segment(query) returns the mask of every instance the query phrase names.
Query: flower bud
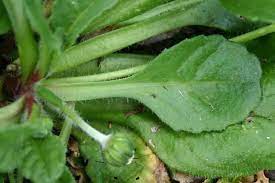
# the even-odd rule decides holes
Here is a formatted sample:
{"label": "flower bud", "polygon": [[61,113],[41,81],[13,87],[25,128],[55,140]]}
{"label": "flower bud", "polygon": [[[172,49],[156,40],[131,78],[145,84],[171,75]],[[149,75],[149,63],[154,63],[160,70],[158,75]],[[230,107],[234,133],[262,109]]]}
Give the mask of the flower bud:
{"label": "flower bud", "polygon": [[114,166],[124,166],[132,163],[135,153],[135,147],[133,143],[132,143],[130,139],[128,139],[127,135],[122,133],[114,133],[108,141],[104,149],[103,150],[103,154],[106,161],[108,163]]}

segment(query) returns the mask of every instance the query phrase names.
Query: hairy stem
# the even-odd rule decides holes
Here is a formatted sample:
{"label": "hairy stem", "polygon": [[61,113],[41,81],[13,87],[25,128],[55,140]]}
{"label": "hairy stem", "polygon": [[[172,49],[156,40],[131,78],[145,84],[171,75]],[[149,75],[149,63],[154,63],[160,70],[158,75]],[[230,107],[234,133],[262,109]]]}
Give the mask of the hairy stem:
{"label": "hairy stem", "polygon": [[236,42],[238,43],[242,43],[247,42],[252,40],[266,35],[271,33],[275,32],[275,24],[271,24],[271,25],[266,26],[253,31],[247,33],[230,39],[230,41]]}
{"label": "hairy stem", "polygon": [[[72,129],[73,125],[73,121],[67,117],[66,117],[64,121],[64,123],[61,130],[60,135],[61,140],[65,146],[66,145],[67,145]],[[70,108],[74,109],[74,103],[68,103],[69,107],[72,107]]]}
{"label": "hairy stem", "polygon": [[[129,95],[129,90],[132,90],[138,87],[139,83],[127,83],[123,82],[124,78],[119,80],[103,81],[94,82],[90,82],[68,83],[57,83],[53,82],[49,84],[42,83],[44,87],[51,90],[54,93],[62,98],[62,100],[67,101],[80,101],[97,99],[113,97],[131,97],[133,96]],[[148,86],[152,86],[152,83],[148,83]],[[141,84],[144,86],[144,83]]]}
{"label": "hairy stem", "polygon": [[73,123],[70,119],[66,118],[65,120],[61,131],[60,134],[61,141],[62,141],[64,145],[67,145],[70,135],[72,128]]}
{"label": "hairy stem", "polygon": [[77,113],[75,110],[65,104],[64,104],[62,108],[59,109],[71,120],[83,131],[91,137],[96,141],[101,144],[102,147],[105,147],[108,140],[109,140],[110,136],[111,135],[106,135],[98,131],[85,122]]}
{"label": "hairy stem", "polygon": [[85,132],[96,141],[100,143],[103,148],[104,148],[111,135],[106,135],[98,131],[86,123],[77,113],[72,107],[63,102],[60,98],[50,91],[42,86],[38,85],[36,85],[36,92],[39,98],[45,101],[49,104],[55,108],[61,113],[62,113],[69,119],[78,126],[81,130]]}
{"label": "hairy stem", "polygon": [[116,54],[111,54],[97,59],[81,65],[77,66],[72,69],[67,70],[63,72],[57,73],[52,75],[51,78],[58,78],[71,77],[84,76],[97,74],[116,71],[133,67],[139,66],[147,63],[155,58],[155,56],[153,55],[136,54],[118,53],[114,53]]}
{"label": "hairy stem", "polygon": [[100,81],[111,80],[126,77],[132,75],[145,69],[147,65],[147,64],[143,65],[130,68],[117,71],[110,72],[106,73],[99,74],[86,76],[72,77],[63,78],[57,79],[50,79],[43,81],[43,84],[49,84],[68,83],[68,84],[70,83],[89,82]]}

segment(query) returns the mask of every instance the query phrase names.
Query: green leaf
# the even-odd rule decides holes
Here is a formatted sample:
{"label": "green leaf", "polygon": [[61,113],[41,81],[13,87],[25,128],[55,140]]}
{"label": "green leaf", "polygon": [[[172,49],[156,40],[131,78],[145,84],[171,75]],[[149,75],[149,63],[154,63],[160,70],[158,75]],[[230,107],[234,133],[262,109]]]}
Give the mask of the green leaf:
{"label": "green leaf", "polygon": [[10,29],[10,23],[9,19],[7,15],[7,13],[2,3],[2,1],[0,1],[0,35],[3,34],[7,33]]}
{"label": "green leaf", "polygon": [[37,138],[42,138],[46,136],[50,135],[53,127],[53,124],[51,119],[47,117],[39,116],[38,118],[34,119],[30,119],[29,124],[31,129],[33,129],[32,137]]}
{"label": "green leaf", "polygon": [[24,103],[24,98],[21,98],[16,101],[4,107],[0,108],[0,129],[3,126],[7,125],[14,122],[18,121],[20,117],[20,113],[23,111]]}
{"label": "green leaf", "polygon": [[45,134],[45,127],[47,127],[52,126],[50,121],[46,121],[41,119],[41,121],[34,123],[15,124],[0,128],[0,150],[1,148],[0,155],[0,172],[9,172],[21,165],[24,155],[22,154],[22,150],[25,146],[28,141],[29,140],[33,137],[43,134]]}
{"label": "green leaf", "polygon": [[26,12],[30,21],[30,23],[32,27],[41,37],[45,41],[51,41],[52,39],[52,34],[47,21],[45,17],[44,18],[42,2],[41,0],[25,0],[24,3],[24,7],[25,5]]}
{"label": "green leaf", "polygon": [[275,14],[274,10],[275,4],[275,0],[260,0],[262,1],[256,0],[220,0],[224,6],[225,7],[232,12],[238,15],[246,17],[254,21],[261,21],[265,22],[274,23],[275,21]]}
{"label": "green leaf", "polygon": [[26,14],[24,10],[24,0],[2,0],[5,6],[12,24],[13,29],[16,38],[20,61],[20,65],[22,69],[22,77],[23,81],[26,81],[33,70],[36,64],[37,60],[37,47],[35,39],[30,26],[27,20]]}
{"label": "green leaf", "polygon": [[74,183],[76,182],[72,174],[68,168],[66,166],[62,174],[59,178],[55,183]]}
{"label": "green leaf", "polygon": [[107,123],[93,123],[93,125],[99,130],[109,134],[110,133],[120,132],[126,134],[125,138],[129,139],[134,142],[136,148],[135,157],[132,163],[126,166],[120,166],[120,167],[109,165],[111,164],[106,163],[103,157],[101,148],[99,144],[88,137],[84,134],[77,131],[73,131],[79,141],[81,153],[87,158],[89,162],[86,168],[87,173],[90,178],[95,182],[99,183],[112,182],[119,182],[123,183],[132,182],[138,181],[143,182],[156,182],[157,178],[155,172],[159,163],[158,159],[139,137],[130,131],[123,128],[119,126],[114,124],[110,130]]}
{"label": "green leaf", "polygon": [[104,0],[106,1],[98,0],[78,0],[74,1],[72,0],[66,1],[58,0],[54,2],[53,11],[52,15],[50,19],[52,25],[56,31],[60,31],[64,36],[65,41],[67,46],[73,44],[78,36],[85,31],[94,31],[107,26],[127,19],[137,15],[153,7],[171,0],[137,0],[139,1],[131,0]]}
{"label": "green leaf", "polygon": [[52,12],[52,14],[50,18],[50,23],[56,33],[60,33],[65,34],[66,31],[68,31],[69,27],[76,21],[79,15],[83,12],[89,7],[89,5],[94,3],[94,0],[68,0],[64,1],[62,0],[56,0],[53,5]]}
{"label": "green leaf", "polygon": [[87,114],[89,110],[92,111],[96,110],[97,107],[98,109],[99,110],[103,110],[107,112],[122,112],[126,113],[130,111],[133,111],[133,113],[140,111],[143,107],[141,104],[135,101],[130,99],[120,98],[109,98],[107,99],[100,99],[87,101],[83,101],[75,103],[76,108],[79,109],[80,107],[82,113],[83,112],[87,112]]}
{"label": "green leaf", "polygon": [[111,9],[115,5],[118,3],[118,0],[95,0],[91,1],[87,0],[67,1],[59,0],[55,2],[51,19],[53,26],[57,29],[63,29],[64,33],[65,40],[67,45],[72,45],[80,34],[87,28],[89,24],[107,10]]}
{"label": "green leaf", "polygon": [[65,71],[63,72],[57,73],[51,76],[51,78],[58,78],[69,77],[82,76],[95,74],[102,73],[111,72],[129,68],[142,65],[149,62],[151,60],[153,60],[154,56],[150,55],[132,54],[119,53],[115,53],[98,59],[97,60],[86,63]]}
{"label": "green leaf", "polygon": [[143,21],[158,16],[163,16],[164,14],[168,14],[174,11],[182,10],[187,9],[203,1],[204,0],[176,0],[154,7],[153,9],[149,10],[144,13],[134,17],[130,19],[123,22],[119,23],[119,25],[127,25]]}
{"label": "green leaf", "polygon": [[0,172],[9,172],[16,168],[21,162],[21,158],[22,160],[23,156],[20,152],[23,147],[24,143],[29,136],[29,133],[27,136],[24,132],[22,127],[20,126],[21,127],[14,126],[16,127],[11,127],[7,129],[5,128],[0,128],[0,142],[1,140],[0,147],[1,148],[0,155]]}
{"label": "green leaf", "polygon": [[77,108],[84,117],[89,120],[102,120],[121,124],[131,128],[141,136],[144,140],[167,166],[181,172],[185,172],[190,174],[212,178],[217,177],[235,177],[251,175],[260,170],[267,169],[273,169],[275,166],[275,145],[274,140],[275,136],[274,132],[275,122],[273,121],[258,117],[253,117],[251,123],[243,122],[240,124],[233,125],[220,132],[203,132],[199,134],[194,134],[183,132],[176,132],[160,123],[158,118],[149,113],[134,115],[129,115],[119,112],[105,112],[104,106],[95,106],[91,105],[92,108],[78,104]]}
{"label": "green leaf", "polygon": [[272,63],[264,64],[263,67],[263,74],[262,83],[263,93],[262,100],[259,106],[255,109],[256,114],[261,116],[271,118],[274,120],[275,118],[275,62],[273,61]]}
{"label": "green leaf", "polygon": [[39,35],[41,40],[40,39],[40,43],[39,52],[40,56],[38,64],[38,70],[40,73],[41,77],[42,77],[46,74],[53,51],[58,48],[58,45],[57,40],[54,36],[43,13],[43,9],[42,2],[41,0],[27,0],[25,1],[24,2],[25,8],[32,27]]}
{"label": "green leaf", "polygon": [[257,58],[248,52],[245,48],[240,45],[230,42],[219,36],[200,36],[192,39],[186,40],[164,52],[154,60],[142,71],[133,76],[124,79],[101,82],[91,82],[87,83],[84,76],[83,82],[61,82],[53,81],[44,84],[56,94],[67,101],[89,100],[98,98],[117,97],[123,97],[132,98],[144,104],[157,114],[160,119],[175,130],[183,130],[197,133],[203,131],[221,130],[232,124],[237,123],[245,118],[251,110],[255,108],[259,101],[261,96],[260,85],[261,69]]}
{"label": "green leaf", "polygon": [[146,55],[130,54],[123,54],[118,53],[103,57],[99,65],[100,70],[98,71],[102,73],[116,71],[142,65],[145,64],[154,59],[154,56],[150,55]]}
{"label": "green leaf", "polygon": [[64,146],[59,138],[55,136],[51,136],[41,139],[32,139],[27,142],[22,152],[24,158],[20,167],[24,176],[25,177],[35,182],[47,183],[51,183],[56,181],[62,174],[64,170],[65,166],[65,154],[66,150]]}
{"label": "green leaf", "polygon": [[84,31],[86,32],[93,32],[99,29],[115,24],[133,17],[141,14],[159,5],[172,1],[173,0],[118,0],[115,6],[107,11],[99,17],[94,21],[90,23],[89,27]]}
{"label": "green leaf", "polygon": [[[155,150],[161,159],[172,167],[182,171],[191,173],[197,175],[203,175],[209,177],[215,177],[219,176],[224,177],[234,177],[246,175],[250,175],[262,169],[271,169],[275,166],[274,162],[275,154],[274,143],[273,139],[275,138],[273,128],[274,130],[275,123],[261,118],[255,118],[252,124],[247,124],[237,125],[230,127],[221,133],[205,133],[197,135],[175,134],[169,136],[166,131],[172,131],[160,129],[159,134],[154,135],[149,130],[157,124],[150,124],[146,128],[144,123],[135,126],[138,126],[139,132],[147,141],[152,137],[152,142],[156,148]],[[184,160],[181,160],[181,155],[184,154]],[[171,149],[171,151],[165,152],[167,149]],[[170,154],[174,150],[177,152]]]}
{"label": "green leaf", "polygon": [[163,16],[156,16],[151,19],[115,30],[83,42],[66,50],[60,55],[53,60],[54,64],[51,65],[50,74],[63,71],[92,60],[109,54],[133,44],[164,32],[184,26],[193,25],[202,25],[216,27],[223,29],[230,30],[243,26],[244,22],[228,13],[221,6],[218,0],[206,0],[199,4],[188,9],[174,11]]}

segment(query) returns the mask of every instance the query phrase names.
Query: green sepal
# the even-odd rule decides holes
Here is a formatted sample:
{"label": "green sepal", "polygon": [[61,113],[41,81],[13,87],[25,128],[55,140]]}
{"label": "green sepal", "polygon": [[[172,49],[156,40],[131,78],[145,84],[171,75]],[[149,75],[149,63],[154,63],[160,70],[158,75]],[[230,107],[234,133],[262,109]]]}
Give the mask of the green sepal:
{"label": "green sepal", "polygon": [[128,129],[123,128],[123,127],[116,124],[110,124],[103,122],[93,122],[93,126],[99,130],[107,134],[121,133],[125,134],[125,137],[130,140],[135,144],[135,157],[132,163],[126,166],[114,166],[106,162],[103,153],[101,146],[97,142],[93,140],[81,131],[75,129],[73,132],[74,137],[76,137],[80,145],[80,150],[82,155],[88,160],[88,164],[86,167],[86,171],[88,175],[93,181],[98,183],[115,182],[124,183],[140,181],[141,182],[157,182],[158,178],[157,171],[160,162],[154,153],[153,154],[149,147],[144,143],[142,139]]}

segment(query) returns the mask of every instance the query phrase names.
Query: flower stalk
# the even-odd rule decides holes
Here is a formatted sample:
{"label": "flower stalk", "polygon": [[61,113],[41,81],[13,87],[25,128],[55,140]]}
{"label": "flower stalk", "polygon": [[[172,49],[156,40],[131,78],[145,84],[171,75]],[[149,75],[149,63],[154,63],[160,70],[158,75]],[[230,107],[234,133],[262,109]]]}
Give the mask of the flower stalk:
{"label": "flower stalk", "polygon": [[104,148],[107,142],[110,137],[110,135],[106,135],[98,131],[86,123],[77,113],[73,108],[72,106],[68,105],[64,102],[57,96],[49,90],[41,86],[37,85],[36,88],[37,93],[38,97],[47,102],[48,105],[51,106],[59,112],[64,114],[68,120],[70,120],[74,123],[83,131],[88,135],[101,144],[102,148]]}
{"label": "flower stalk", "polygon": [[[47,104],[55,109],[59,112],[65,115],[67,121],[71,121],[76,124],[79,128],[96,141],[100,144],[103,150],[103,155],[106,161],[114,166],[123,166],[131,164],[134,158],[135,154],[135,147],[125,134],[121,133],[109,134],[107,135],[102,133],[91,126],[84,121],[72,107],[74,106],[68,105],[64,102],[57,96],[49,90],[43,87],[44,86],[37,85],[36,90],[38,97],[44,101],[48,102]],[[66,130],[66,123],[63,132],[62,136],[65,142],[67,135],[64,131],[68,131],[69,129]]]}
{"label": "flower stalk", "polygon": [[231,41],[239,43],[244,43],[255,39],[266,35],[272,33],[274,33],[275,31],[275,24],[273,24],[263,27],[260,28],[242,35],[232,38],[229,40]]}

